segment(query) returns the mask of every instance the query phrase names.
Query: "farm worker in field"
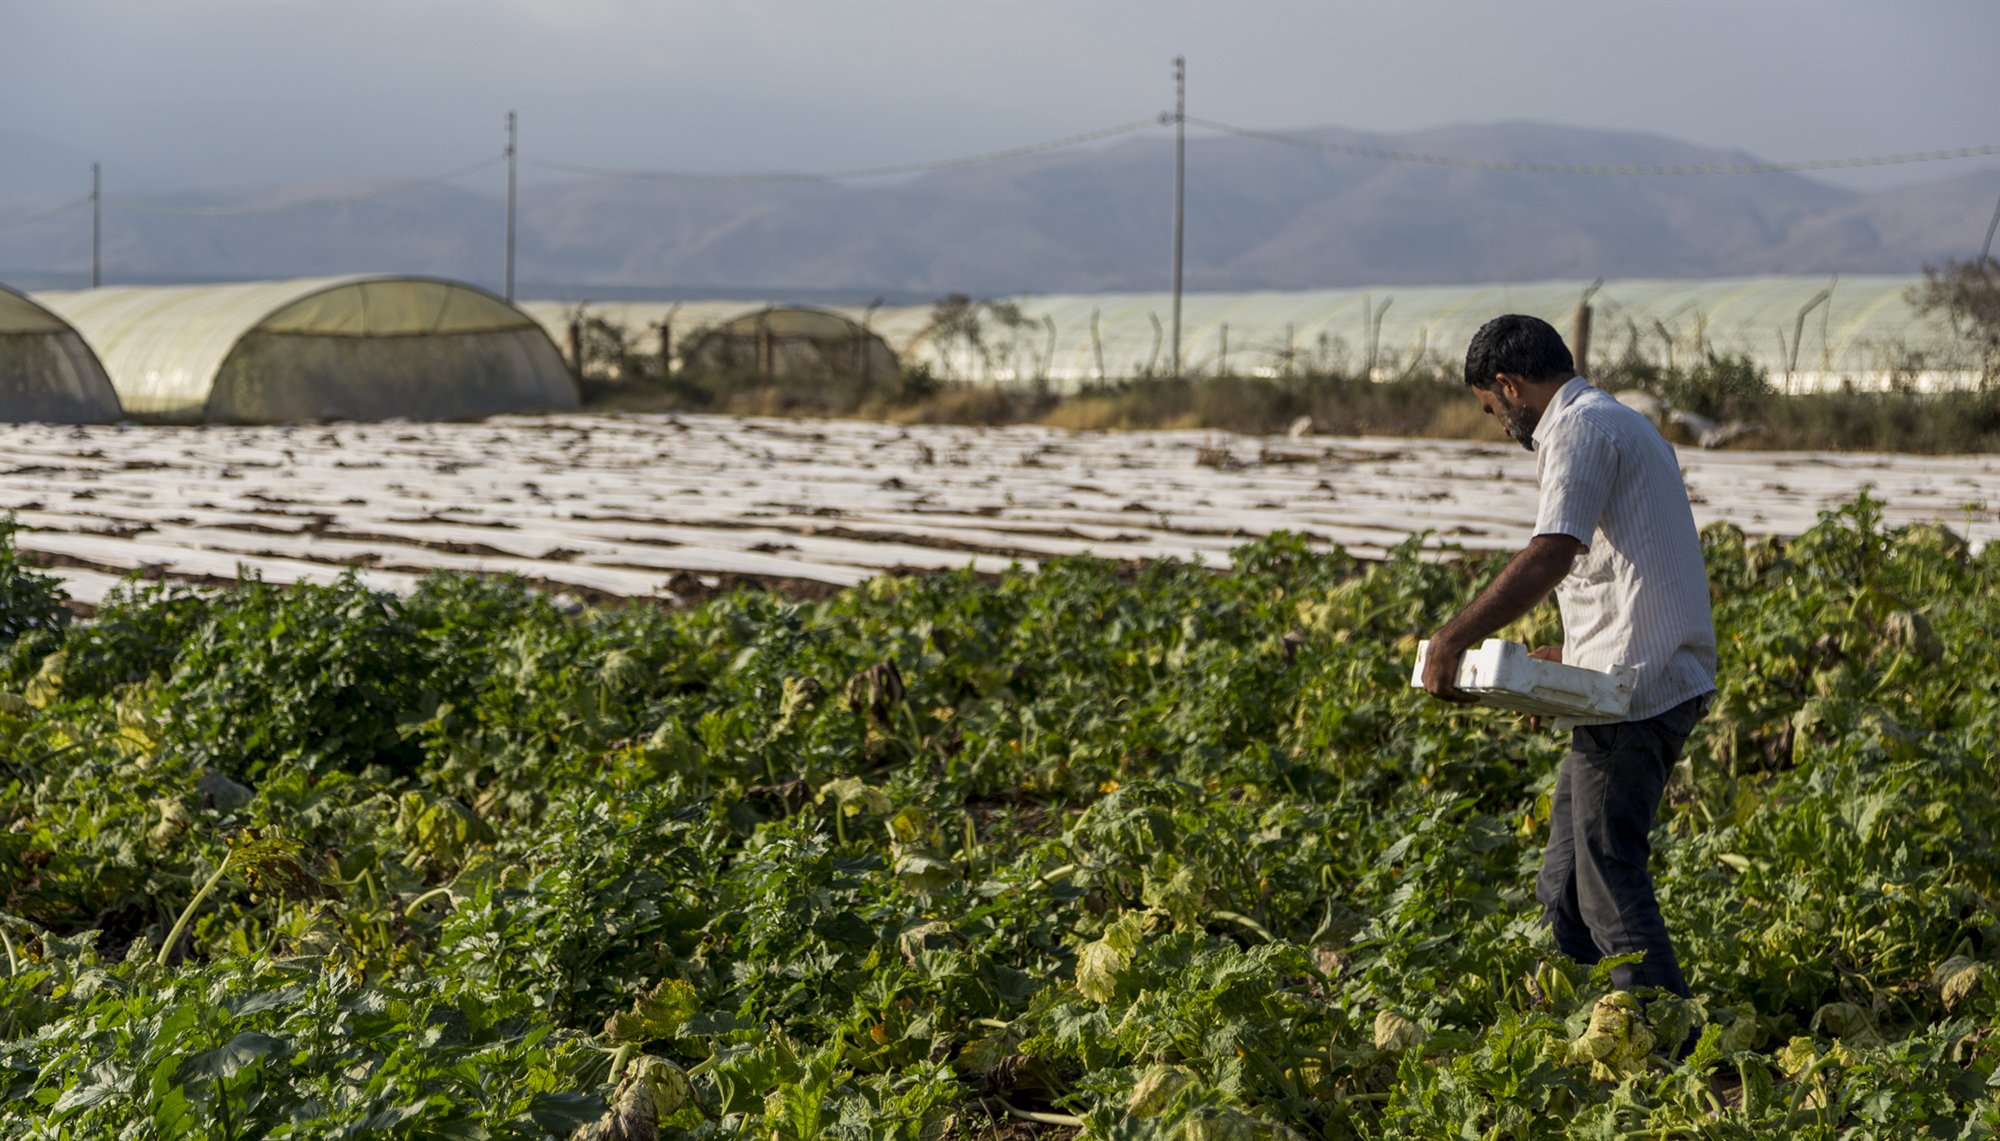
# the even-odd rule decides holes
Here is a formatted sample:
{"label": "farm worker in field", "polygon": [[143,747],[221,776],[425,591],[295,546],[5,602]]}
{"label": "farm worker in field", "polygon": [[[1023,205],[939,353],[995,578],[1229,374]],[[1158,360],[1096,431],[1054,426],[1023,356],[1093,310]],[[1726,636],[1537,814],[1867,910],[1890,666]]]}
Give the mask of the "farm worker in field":
{"label": "farm worker in field", "polygon": [[1648,420],[1575,374],[1572,356],[1553,326],[1532,316],[1508,315],[1491,320],[1474,335],[1468,350],[1464,378],[1483,408],[1538,459],[1539,507],[1533,537],[1476,599],[1433,634],[1422,683],[1429,694],[1454,703],[1474,700],[1454,685],[1461,654],[1528,612],[1554,589],[1564,632],[1562,646],[1537,648],[1534,656],[1592,669],[1631,666],[1637,673],[1627,720],[1564,719],[1557,724],[1572,731],[1570,751],[1561,763],[1552,799],[1549,837],[1535,892],[1560,950],[1584,965],[1612,955],[1645,952],[1643,961],[1612,970],[1617,988],[1657,987],[1685,997],[1689,992],[1659,908],[1648,868],[1651,829],[1670,771],[1714,692],[1717,651],[1703,553],[1674,450]]}

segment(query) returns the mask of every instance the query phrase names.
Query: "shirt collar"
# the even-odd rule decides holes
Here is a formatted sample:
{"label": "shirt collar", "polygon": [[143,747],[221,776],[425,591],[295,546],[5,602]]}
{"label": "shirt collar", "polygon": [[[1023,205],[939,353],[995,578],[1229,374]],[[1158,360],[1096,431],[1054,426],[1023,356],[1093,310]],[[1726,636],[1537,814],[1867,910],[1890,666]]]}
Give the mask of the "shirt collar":
{"label": "shirt collar", "polygon": [[1581,376],[1574,376],[1559,389],[1543,412],[1531,437],[1538,448],[1545,440],[1560,412],[1564,410],[1590,386],[1590,382]]}

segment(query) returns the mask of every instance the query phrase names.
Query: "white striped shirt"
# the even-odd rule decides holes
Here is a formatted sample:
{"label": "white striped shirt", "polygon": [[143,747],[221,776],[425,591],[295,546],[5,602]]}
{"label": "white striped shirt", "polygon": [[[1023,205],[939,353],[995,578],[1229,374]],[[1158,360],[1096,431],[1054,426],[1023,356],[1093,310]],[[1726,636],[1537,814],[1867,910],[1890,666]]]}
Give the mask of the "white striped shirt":
{"label": "white striped shirt", "polygon": [[[1568,535],[1587,546],[1556,591],[1564,633],[1563,662],[1600,671],[1624,664],[1638,671],[1627,720],[1644,720],[1714,690],[1717,655],[1710,596],[1700,542],[1674,450],[1648,419],[1577,376],[1556,392],[1534,432],[1541,500],[1534,533]],[[1564,719],[1560,726],[1603,723],[1585,719]]]}

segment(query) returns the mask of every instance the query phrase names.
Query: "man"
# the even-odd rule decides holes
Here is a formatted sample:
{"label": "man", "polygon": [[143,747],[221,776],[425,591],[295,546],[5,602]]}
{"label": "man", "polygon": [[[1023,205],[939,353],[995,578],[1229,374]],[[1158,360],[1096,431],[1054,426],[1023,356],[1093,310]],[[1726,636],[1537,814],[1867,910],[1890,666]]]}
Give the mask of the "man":
{"label": "man", "polygon": [[1689,993],[1658,905],[1649,871],[1650,831],[1669,773],[1714,690],[1716,644],[1702,550],[1674,451],[1649,421],[1574,374],[1573,358],[1555,330],[1537,318],[1512,314],[1490,321],[1475,334],[1468,349],[1464,378],[1485,410],[1538,459],[1539,509],[1533,538],[1472,603],[1432,635],[1423,681],[1428,693],[1451,702],[1473,700],[1454,685],[1461,655],[1556,591],[1565,644],[1537,649],[1534,656],[1600,670],[1623,664],[1637,670],[1628,719],[1610,723],[1571,718],[1557,723],[1573,731],[1570,751],[1560,766],[1551,806],[1550,833],[1535,892],[1561,951],[1583,964],[1608,956],[1644,951],[1644,960],[1612,970],[1617,988],[1658,987],[1684,997]]}

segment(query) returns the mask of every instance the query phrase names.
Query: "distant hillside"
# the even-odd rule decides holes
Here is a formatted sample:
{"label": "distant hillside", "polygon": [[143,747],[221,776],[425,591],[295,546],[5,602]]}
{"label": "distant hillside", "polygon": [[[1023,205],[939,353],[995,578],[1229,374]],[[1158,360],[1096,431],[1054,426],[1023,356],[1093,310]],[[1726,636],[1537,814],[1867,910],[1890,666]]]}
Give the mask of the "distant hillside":
{"label": "distant hillside", "polygon": [[[1552,175],[1400,164],[1195,132],[1189,142],[1186,284],[1191,289],[1263,289],[1613,277],[1695,277],[1804,272],[1913,273],[1929,261],[1975,253],[2000,185],[2000,172],[1941,167],[1938,181],[1867,195],[1787,173],[1720,177]],[[1171,148],[1164,135],[927,175],[901,184],[710,185],[591,180],[523,188],[516,274],[523,290],[543,294],[734,293],[860,298],[1164,288],[1167,283]],[[214,217],[106,211],[106,280],[193,280],[377,270],[439,274],[497,286],[502,271],[503,206],[488,189],[452,186],[301,212]],[[1395,150],[1551,162],[1694,164],[1754,159],[1657,136],[1508,122],[1391,135],[1324,129],[1314,139]],[[0,230],[0,280],[37,287],[88,272],[88,216],[72,213],[56,223]],[[178,196],[185,206],[254,206],[366,189],[358,184],[210,189]],[[0,223],[56,202],[26,179],[0,186]]]}

